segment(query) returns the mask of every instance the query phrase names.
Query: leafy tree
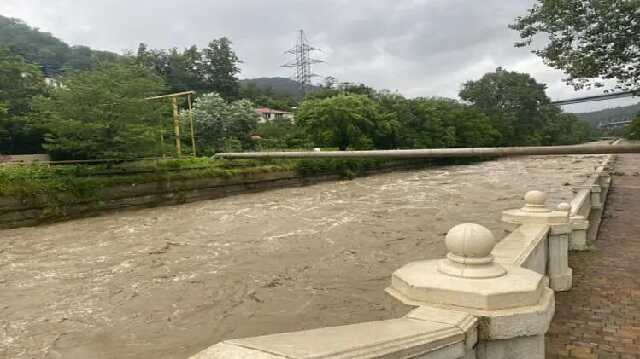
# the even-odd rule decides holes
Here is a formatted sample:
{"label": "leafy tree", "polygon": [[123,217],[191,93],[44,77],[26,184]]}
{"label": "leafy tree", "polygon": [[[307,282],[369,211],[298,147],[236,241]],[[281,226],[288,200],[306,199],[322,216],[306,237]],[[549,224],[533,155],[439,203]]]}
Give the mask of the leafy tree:
{"label": "leafy tree", "polygon": [[181,52],[175,48],[168,50],[149,50],[146,44],[139,44],[136,58],[138,63],[153,71],[164,78],[173,92],[192,90],[199,92],[216,92],[228,101],[239,99],[240,89],[239,81],[236,76],[240,72],[239,65],[240,61],[231,47],[231,41],[224,37],[210,42],[207,48],[200,50],[194,45]]}
{"label": "leafy tree", "polygon": [[547,120],[544,110],[552,106],[545,92],[546,85],[537,83],[529,74],[510,72],[499,68],[494,72],[485,74],[480,80],[465,83],[460,93],[462,99],[469,102],[486,114],[493,120],[494,126],[502,133],[502,145],[536,145],[541,144],[542,132]]}
{"label": "leafy tree", "polygon": [[0,153],[35,153],[41,151],[40,144],[42,140],[41,135],[26,123],[25,117],[31,109],[31,102],[33,97],[45,93],[45,84],[40,70],[37,66],[26,63],[21,57],[10,54],[6,49],[0,49]]}
{"label": "leafy tree", "polygon": [[322,99],[344,94],[364,95],[372,98],[376,96],[377,92],[376,90],[364,84],[344,83],[336,84],[334,79],[329,78],[326,84],[318,89],[310,92],[306,95],[305,99]]}
{"label": "leafy tree", "polygon": [[456,102],[453,104],[446,121],[453,127],[455,136],[455,142],[454,147],[492,147],[497,146],[501,143],[502,136],[498,130],[493,126],[489,117],[474,107],[467,106]]}
{"label": "leafy tree", "polygon": [[127,61],[126,57],[121,56],[107,51],[97,51],[85,46],[72,46],[67,61],[64,66],[64,71],[73,70],[89,71],[94,70],[103,65],[114,63],[123,63]]}
{"label": "leafy tree", "polygon": [[202,58],[201,71],[206,82],[208,90],[215,92],[227,100],[233,100],[239,98],[239,83],[236,75],[240,73],[239,63],[241,62],[231,47],[231,41],[225,37],[211,41],[207,48],[203,49],[202,54]]}
{"label": "leafy tree", "polygon": [[491,124],[487,116],[479,111],[450,99],[440,98],[419,98],[412,101],[412,109],[413,115],[410,121],[404,125],[403,147],[420,148],[463,147],[479,147],[496,145],[500,135]]}
{"label": "leafy tree", "polygon": [[377,129],[381,111],[377,103],[366,96],[341,94],[336,96],[320,99],[313,99],[304,101],[296,114],[296,119],[300,125],[304,127],[316,144],[322,146],[334,146],[342,150],[349,148],[360,149],[372,148],[374,144],[375,133]]}
{"label": "leafy tree", "polygon": [[529,74],[505,71],[499,67],[496,72],[485,74],[480,80],[467,82],[459,94],[462,99],[471,103],[490,118],[494,127],[501,133],[501,140],[500,145],[551,145],[579,143],[589,138],[592,132],[589,126],[585,124],[581,124],[576,116],[562,113],[561,109],[551,104],[550,100],[545,93],[546,85],[537,83]]}
{"label": "leafy tree", "polygon": [[162,110],[158,102],[144,100],[144,98],[161,93],[165,89],[162,80],[138,65],[130,64],[113,64],[101,67],[97,70],[67,74],[61,80],[63,86],[53,90],[50,97],[38,99],[35,104],[34,122],[46,131],[44,148],[48,150],[54,158],[65,159],[134,158],[154,154],[157,148],[158,126],[162,117]]}
{"label": "leafy tree", "polygon": [[181,52],[174,48],[168,51],[162,50],[148,50],[146,44],[140,43],[138,50],[136,60],[138,63],[160,75],[165,79],[172,92],[179,92],[193,90],[198,92],[207,90],[207,86],[200,70],[202,59],[202,55],[195,45]]}
{"label": "leafy tree", "polygon": [[625,138],[629,139],[630,140],[640,140],[640,115],[637,115],[630,125],[628,125],[625,129],[625,135],[624,133]]}
{"label": "leafy tree", "polygon": [[269,148],[273,149],[296,148],[309,148],[313,147],[309,140],[305,130],[289,119],[283,118],[279,118],[264,122],[259,123],[255,133],[259,135],[264,139],[260,141],[260,147],[264,149]]}
{"label": "leafy tree", "polygon": [[180,53],[175,49],[169,50],[167,61],[167,67],[163,73],[168,84],[174,92],[178,92],[194,90],[199,92],[206,89],[202,76],[198,69],[201,59],[201,55],[196,47],[193,46]]}
{"label": "leafy tree", "polygon": [[416,115],[414,112],[414,101],[408,99],[397,93],[393,93],[386,91],[381,91],[376,94],[374,98],[379,105],[382,112],[388,122],[384,136],[378,138],[377,142],[384,148],[390,148],[411,147],[408,142],[407,138],[412,130],[410,128],[411,124],[416,123]]}
{"label": "leafy tree", "polygon": [[208,93],[198,97],[193,106],[193,115],[196,128],[198,147],[203,149],[204,153],[209,154],[222,151],[231,147],[238,150],[238,146],[246,149],[252,145],[250,136],[256,129],[259,117],[255,110],[254,104],[247,100],[240,100],[230,103],[226,102],[221,96],[215,93]]}
{"label": "leafy tree", "polygon": [[518,17],[511,28],[519,31],[523,41],[516,43],[517,47],[531,46],[537,35],[545,34],[549,37],[546,46],[532,51],[542,58],[548,65],[565,71],[569,76],[566,81],[577,89],[605,86],[599,79],[617,79],[616,89],[637,89],[640,82],[640,11],[640,2],[633,0],[538,0],[526,16]]}
{"label": "leafy tree", "polygon": [[562,113],[559,108],[553,108],[549,114],[550,118],[543,130],[542,145],[571,145],[577,143],[585,142],[596,136],[595,129],[586,122],[579,120],[577,116],[571,113]]}

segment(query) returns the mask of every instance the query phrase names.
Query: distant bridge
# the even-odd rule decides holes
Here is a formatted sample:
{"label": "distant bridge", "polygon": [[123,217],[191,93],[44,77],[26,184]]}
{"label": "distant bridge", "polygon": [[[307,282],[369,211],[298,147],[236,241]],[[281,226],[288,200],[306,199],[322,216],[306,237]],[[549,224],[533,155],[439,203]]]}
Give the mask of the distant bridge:
{"label": "distant bridge", "polygon": [[640,91],[625,91],[621,92],[613,93],[602,95],[597,95],[581,97],[556,101],[553,101],[552,104],[563,106],[561,105],[567,105],[585,102],[596,101],[603,101],[607,100],[627,97],[631,97],[640,95]]}
{"label": "distant bridge", "polygon": [[631,120],[625,120],[621,121],[614,122],[599,124],[598,127],[602,129],[612,129],[621,128],[631,123],[633,121]]}

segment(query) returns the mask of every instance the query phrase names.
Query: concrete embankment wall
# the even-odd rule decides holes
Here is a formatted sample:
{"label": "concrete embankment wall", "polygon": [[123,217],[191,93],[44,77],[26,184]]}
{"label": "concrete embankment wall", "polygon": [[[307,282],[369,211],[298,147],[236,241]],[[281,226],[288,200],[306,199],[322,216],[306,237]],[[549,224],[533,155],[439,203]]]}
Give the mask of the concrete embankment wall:
{"label": "concrete embankment wall", "polygon": [[100,190],[97,196],[100,200],[93,199],[54,207],[28,200],[11,197],[0,198],[0,228],[13,228],[69,219],[90,216],[116,210],[145,208],[164,205],[172,205],[223,197],[236,194],[253,192],[286,187],[301,186],[323,181],[340,179],[339,175],[326,175],[306,177],[292,171],[260,173],[247,176],[241,175],[228,178],[201,178],[184,180],[177,182],[157,182],[116,186]]}
{"label": "concrete embankment wall", "polygon": [[[57,199],[62,203],[49,203],[45,197],[32,196],[28,198],[8,197],[0,197],[0,229],[16,228],[97,215],[108,212],[129,209],[139,209],[159,206],[172,205],[219,198],[237,194],[257,192],[273,189],[304,186],[325,181],[335,181],[344,178],[343,174],[332,173],[309,175],[304,175],[294,171],[277,171],[273,172],[238,174],[230,177],[213,177],[172,180],[161,180],[144,183],[136,183],[112,186],[98,190],[91,198],[77,199],[70,194],[57,194]],[[363,172],[357,175],[368,175],[393,171],[423,168],[431,163],[422,161],[413,163],[403,162],[386,164],[376,169]]]}

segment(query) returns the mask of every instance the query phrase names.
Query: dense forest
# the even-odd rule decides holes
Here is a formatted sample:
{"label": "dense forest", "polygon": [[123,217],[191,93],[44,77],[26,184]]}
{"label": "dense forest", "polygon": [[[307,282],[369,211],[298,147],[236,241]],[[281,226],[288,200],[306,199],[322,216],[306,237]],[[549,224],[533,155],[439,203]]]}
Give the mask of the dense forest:
{"label": "dense forest", "polygon": [[[288,78],[276,77],[268,78],[264,78],[244,79],[240,80],[241,87],[245,89],[250,89],[254,87],[259,90],[266,91],[277,95],[290,97],[298,101],[302,100],[305,95],[296,81]],[[307,90],[314,91],[322,88],[319,86],[311,85]]]}
{"label": "dense forest", "polygon": [[4,47],[14,54],[22,57],[26,62],[39,65],[45,76],[50,77],[61,75],[65,70],[91,70],[102,64],[116,62],[122,60],[122,56],[111,52],[94,50],[86,46],[71,46],[60,40],[49,33],[39,31],[20,20],[6,17],[0,15],[0,46]]}
{"label": "dense forest", "polygon": [[[194,139],[200,156],[225,151],[326,147],[342,149],[371,149],[540,145],[572,144],[587,140],[595,134],[586,123],[552,105],[544,86],[527,74],[498,69],[463,85],[459,95],[462,101],[443,98],[406,98],[397,93],[374,89],[363,84],[338,83],[329,81],[303,94],[291,80],[281,78],[239,79],[241,61],[234,51],[232,41],[225,37],[213,39],[204,48],[194,45],[185,48],[153,49],[141,42],[136,51],[119,55],[82,46],[71,46],[18,20],[0,16],[0,152],[9,154],[47,152],[55,159],[135,158],[175,154],[171,104],[167,101],[147,101],[147,97],[190,90],[197,92],[193,103]],[[281,110],[295,111],[295,121],[279,119],[262,123],[255,109],[259,105]],[[188,112],[182,111],[182,133],[189,134]],[[189,136],[181,136],[185,149],[191,148]],[[181,99],[179,104],[184,110],[188,104]]]}

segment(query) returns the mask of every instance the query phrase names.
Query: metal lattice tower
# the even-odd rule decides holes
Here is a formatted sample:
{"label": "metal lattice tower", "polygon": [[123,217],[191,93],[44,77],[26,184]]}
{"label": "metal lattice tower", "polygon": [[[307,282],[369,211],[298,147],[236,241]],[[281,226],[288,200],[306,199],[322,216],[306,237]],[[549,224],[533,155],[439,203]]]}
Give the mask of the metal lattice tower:
{"label": "metal lattice tower", "polygon": [[295,57],[295,61],[291,61],[281,67],[296,68],[295,78],[304,94],[311,83],[311,78],[317,76],[317,75],[312,72],[311,65],[314,64],[324,62],[317,59],[311,58],[311,52],[320,50],[309,44],[307,39],[303,30],[299,30],[299,34],[296,46],[284,53],[296,56]]}

